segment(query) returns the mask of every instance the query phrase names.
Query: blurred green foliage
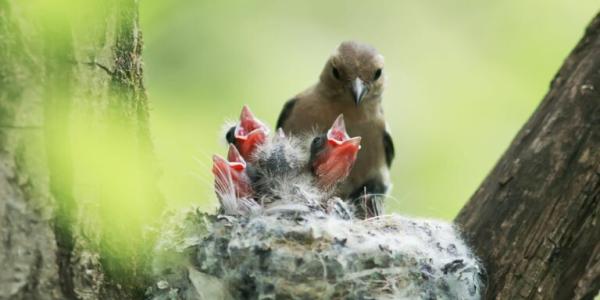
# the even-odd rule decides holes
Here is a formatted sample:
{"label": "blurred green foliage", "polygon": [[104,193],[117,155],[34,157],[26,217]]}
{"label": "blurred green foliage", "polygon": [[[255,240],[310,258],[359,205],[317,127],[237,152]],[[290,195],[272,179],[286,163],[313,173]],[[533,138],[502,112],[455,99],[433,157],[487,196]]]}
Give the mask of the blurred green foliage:
{"label": "blurred green foliage", "polygon": [[284,102],[316,81],[324,63],[340,41],[355,38],[373,45],[385,55],[388,87],[384,97],[384,105],[398,154],[392,170],[394,186],[387,210],[406,214],[451,219],[475,190],[543,97],[552,78],[600,6],[597,0],[564,1],[555,0],[517,1],[241,1],[143,0],[141,4],[141,21],[145,39],[146,84],[152,104],[151,121],[156,149],[163,171],[161,187],[170,205],[178,206],[196,203],[209,210],[217,204],[212,190],[211,153],[224,153],[225,148],[220,141],[223,121],[237,118],[243,104],[248,104],[260,118],[273,125]]}

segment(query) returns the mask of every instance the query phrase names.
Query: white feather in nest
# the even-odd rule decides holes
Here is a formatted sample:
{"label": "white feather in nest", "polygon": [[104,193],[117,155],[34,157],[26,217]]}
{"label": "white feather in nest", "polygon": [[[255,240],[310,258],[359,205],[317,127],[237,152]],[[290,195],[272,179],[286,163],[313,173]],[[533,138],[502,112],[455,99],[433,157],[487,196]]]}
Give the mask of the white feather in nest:
{"label": "white feather in nest", "polygon": [[231,180],[228,186],[219,183],[216,188],[221,204],[221,215],[212,215],[193,210],[170,216],[161,231],[162,235],[157,245],[154,268],[157,284],[147,290],[150,299],[480,299],[484,285],[484,270],[453,225],[442,221],[409,218],[393,214],[364,220],[353,219],[353,208],[330,192],[320,189],[308,165],[310,140],[289,138],[277,135],[258,147],[247,172],[253,179],[253,197],[236,197]]}

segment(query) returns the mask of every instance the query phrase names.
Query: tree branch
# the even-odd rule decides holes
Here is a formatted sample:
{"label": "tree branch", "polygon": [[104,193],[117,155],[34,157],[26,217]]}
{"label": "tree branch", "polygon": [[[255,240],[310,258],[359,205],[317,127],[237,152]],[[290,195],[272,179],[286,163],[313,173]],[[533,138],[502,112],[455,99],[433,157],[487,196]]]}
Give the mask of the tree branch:
{"label": "tree branch", "polygon": [[470,200],[455,219],[486,265],[490,279],[486,299],[593,299],[600,287],[600,93],[600,15],[597,15],[587,29],[585,35],[569,56],[552,82],[550,90],[538,108],[515,138],[509,148]]}

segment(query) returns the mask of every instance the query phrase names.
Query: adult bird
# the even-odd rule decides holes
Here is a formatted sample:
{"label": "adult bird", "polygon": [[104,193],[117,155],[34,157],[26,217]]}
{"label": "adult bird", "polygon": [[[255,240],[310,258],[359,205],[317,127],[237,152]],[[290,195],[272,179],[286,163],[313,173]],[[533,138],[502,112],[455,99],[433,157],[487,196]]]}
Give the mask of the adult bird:
{"label": "adult bird", "polygon": [[341,198],[350,200],[355,204],[359,215],[363,217],[377,216],[382,213],[382,201],[390,186],[389,169],[394,157],[394,148],[392,140],[386,128],[382,106],[382,95],[386,81],[383,56],[372,46],[353,41],[342,42],[335,52],[327,61],[317,83],[285,103],[278,119],[276,127],[281,128],[288,134],[301,135],[305,134],[324,133],[339,114],[343,114],[349,136],[362,136],[362,149],[359,153],[353,169],[348,177],[338,188],[337,193]]}

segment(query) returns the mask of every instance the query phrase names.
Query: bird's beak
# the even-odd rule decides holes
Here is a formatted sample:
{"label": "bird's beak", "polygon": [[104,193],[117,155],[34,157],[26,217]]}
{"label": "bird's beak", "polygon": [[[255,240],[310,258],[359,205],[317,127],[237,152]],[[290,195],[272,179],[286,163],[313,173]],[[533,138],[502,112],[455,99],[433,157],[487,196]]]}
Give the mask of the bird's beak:
{"label": "bird's beak", "polygon": [[254,130],[246,135],[235,135],[236,142],[239,152],[243,158],[249,161],[253,161],[253,154],[256,152],[257,148],[265,142],[267,138],[267,134],[264,130],[259,128]]}
{"label": "bird's beak", "polygon": [[333,187],[337,183],[345,179],[349,174],[356,160],[360,147],[361,137],[356,137],[345,140],[339,144],[328,144],[328,150],[320,160],[316,161],[316,165],[313,165],[318,180],[318,184],[322,187],[327,189]]}
{"label": "bird's beak", "polygon": [[246,134],[256,129],[260,128],[264,130],[268,135],[269,131],[269,130],[267,126],[254,116],[254,115],[250,110],[248,106],[244,105],[242,111],[240,115],[240,124]]}
{"label": "bird's beak", "polygon": [[362,99],[367,92],[367,88],[365,87],[365,83],[361,79],[357,77],[351,84],[351,91],[355,101],[356,105],[359,105]]}
{"label": "bird's beak", "polygon": [[215,179],[220,181],[225,182],[232,180],[233,174],[243,172],[246,168],[246,163],[245,161],[237,150],[236,147],[230,144],[227,160],[218,155],[213,155],[213,167],[212,171]]}
{"label": "bird's beak", "polygon": [[330,129],[329,129],[327,133],[327,137],[330,143],[333,143],[340,144],[345,140],[349,138],[348,134],[346,130],[343,114],[340,114],[336,119]]}
{"label": "bird's beak", "polygon": [[229,147],[227,159],[231,168],[239,171],[243,171],[246,167],[246,163],[244,159],[236,147],[232,144],[230,144]]}

